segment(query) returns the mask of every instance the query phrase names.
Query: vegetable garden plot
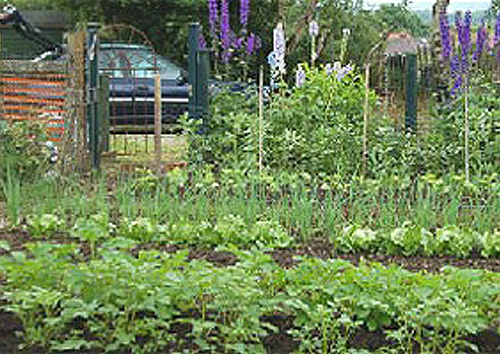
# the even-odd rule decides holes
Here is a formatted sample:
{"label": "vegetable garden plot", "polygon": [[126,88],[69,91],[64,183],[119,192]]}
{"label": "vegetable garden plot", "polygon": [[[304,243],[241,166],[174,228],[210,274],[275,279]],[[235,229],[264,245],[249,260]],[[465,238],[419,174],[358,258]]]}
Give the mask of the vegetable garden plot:
{"label": "vegetable garden plot", "polygon": [[[296,352],[328,353],[345,352],[350,348],[377,350],[387,346],[403,352],[413,346],[423,353],[449,353],[466,352],[467,343],[478,346],[481,353],[495,353],[490,351],[498,340],[489,329],[498,319],[498,275],[480,271],[447,269],[440,276],[408,272],[396,267],[387,268],[362,264],[355,268],[346,261],[307,259],[293,269],[282,269],[260,252],[236,252],[241,262],[226,268],[216,268],[203,261],[186,261],[186,252],[165,255],[154,251],[142,252],[136,258],[123,251],[129,247],[123,240],[115,239],[100,248],[93,260],[83,263],[74,263],[75,246],[39,244],[27,247],[34,257],[26,258],[24,253],[14,253],[9,257],[1,257],[1,263],[7,278],[5,294],[10,304],[4,308],[23,318],[25,340],[28,344],[60,349],[86,350],[90,348],[147,353],[170,352],[186,349],[191,352],[265,353],[278,338]],[[362,335],[379,340],[355,342]],[[486,335],[495,340],[489,343],[481,342]]]}

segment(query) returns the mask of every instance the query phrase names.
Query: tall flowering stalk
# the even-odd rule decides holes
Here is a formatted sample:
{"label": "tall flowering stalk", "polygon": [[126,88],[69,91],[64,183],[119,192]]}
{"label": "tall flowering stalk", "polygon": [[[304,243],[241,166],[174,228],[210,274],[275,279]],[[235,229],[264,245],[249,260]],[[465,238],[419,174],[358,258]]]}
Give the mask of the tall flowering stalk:
{"label": "tall flowering stalk", "polygon": [[495,28],[494,37],[494,45],[496,45],[500,39],[500,10],[497,15]]}
{"label": "tall flowering stalk", "polygon": [[[254,54],[261,46],[260,38],[256,35],[247,29],[249,21],[250,11],[250,0],[239,0],[240,11],[239,16],[240,28],[241,32],[238,34],[236,30],[231,29],[230,18],[230,0],[207,0],[208,8],[208,20],[210,28],[210,34],[212,41],[212,47],[215,52],[216,57],[221,59],[224,64],[228,64],[230,60],[238,54],[238,58],[246,58],[238,63],[243,63],[244,76],[246,76],[247,62],[250,56]],[[200,46],[204,41],[200,39]],[[216,61],[213,65],[218,65]]]}
{"label": "tall flowering stalk", "polygon": [[249,56],[253,54],[255,50],[257,50],[260,46],[260,38],[253,33],[249,33],[251,34],[248,36],[245,49],[247,56]]}
{"label": "tall flowering stalk", "polygon": [[229,11],[229,0],[221,0],[221,14],[220,29],[220,33],[222,52],[222,59],[224,63],[228,63],[231,56],[230,50],[231,44],[231,33]]}
{"label": "tall flowering stalk", "polygon": [[313,67],[315,65],[314,64],[317,58],[316,45],[316,39],[319,34],[319,24],[314,20],[309,23],[309,34],[311,38],[311,63]]}
{"label": "tall flowering stalk", "polygon": [[244,30],[246,30],[246,26],[247,27],[250,10],[250,0],[240,0],[240,22]]}
{"label": "tall flowering stalk", "polygon": [[497,15],[495,29],[492,46],[491,51],[492,49],[492,52],[496,50],[497,59],[500,59],[500,49],[498,49],[498,43],[500,40],[500,10]]}
{"label": "tall flowering stalk", "polygon": [[212,37],[216,37],[218,20],[218,4],[217,0],[208,0],[209,20],[210,29],[210,33]]}
{"label": "tall flowering stalk", "polygon": [[441,40],[442,52],[442,56],[445,61],[449,60],[452,50],[450,31],[448,18],[446,12],[443,11],[440,15],[440,26]]}
{"label": "tall flowering stalk", "polygon": [[476,48],[473,55],[473,61],[476,62],[478,61],[484,51],[488,38],[488,33],[486,28],[484,19],[483,19],[480,26],[478,27],[476,37]]}
{"label": "tall flowering stalk", "polygon": [[[470,75],[468,58],[472,47],[471,40],[471,33],[472,15],[470,11],[467,11],[464,18],[457,12],[455,19],[456,28],[458,35],[458,45],[459,43],[458,53],[450,57],[453,51],[451,47],[451,43],[449,29],[443,19],[441,21],[441,34],[443,49],[443,58],[450,61],[450,65],[451,77],[453,81],[453,86],[451,90],[451,95],[455,96],[457,92],[464,91],[464,165],[466,182],[470,183],[469,150],[469,73]],[[473,56],[477,60],[479,57],[485,42],[485,36],[482,32],[476,43],[476,50]],[[441,16],[447,16],[444,12]]]}

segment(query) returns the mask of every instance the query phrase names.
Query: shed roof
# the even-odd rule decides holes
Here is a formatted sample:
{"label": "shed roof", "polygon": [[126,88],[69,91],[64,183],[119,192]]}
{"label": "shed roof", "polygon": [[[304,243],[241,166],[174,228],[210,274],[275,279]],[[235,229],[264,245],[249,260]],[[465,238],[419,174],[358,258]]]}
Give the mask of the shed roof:
{"label": "shed roof", "polygon": [[[69,16],[65,13],[60,11],[54,10],[40,10],[24,11],[20,10],[23,17],[36,27],[42,29],[57,29],[66,30],[70,25],[70,20]],[[1,27],[11,27],[8,25],[6,26],[0,26]]]}
{"label": "shed roof", "polygon": [[387,42],[386,54],[390,55],[413,54],[417,54],[417,40],[411,35],[406,32],[389,32],[386,42]]}

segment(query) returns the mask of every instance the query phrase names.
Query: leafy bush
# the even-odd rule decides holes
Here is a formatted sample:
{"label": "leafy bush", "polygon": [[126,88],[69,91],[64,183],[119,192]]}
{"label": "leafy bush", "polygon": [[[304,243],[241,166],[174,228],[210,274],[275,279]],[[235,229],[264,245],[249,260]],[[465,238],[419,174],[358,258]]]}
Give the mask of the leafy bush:
{"label": "leafy bush", "polygon": [[10,124],[0,120],[0,161],[3,161],[0,165],[0,179],[4,179],[7,172],[8,166],[11,170],[15,171],[19,178],[26,179],[35,179],[39,172],[43,172],[47,166],[48,162],[47,154],[43,145],[46,141],[45,127],[42,123],[35,121],[18,122]]}
{"label": "leafy bush", "polygon": [[[355,174],[360,168],[362,150],[363,104],[365,93],[362,77],[351,73],[340,80],[337,76],[328,73],[326,68],[307,68],[307,80],[301,87],[284,89],[274,95],[264,110],[264,162],[267,167],[275,169],[333,174],[342,172]],[[256,168],[259,149],[259,126],[256,97],[248,93],[228,93],[218,96],[212,104],[213,108],[204,135],[198,134],[201,127],[192,122],[184,126],[191,134],[191,160],[195,162],[206,162],[226,168],[238,167],[246,170]],[[372,93],[371,103],[375,98]]]}

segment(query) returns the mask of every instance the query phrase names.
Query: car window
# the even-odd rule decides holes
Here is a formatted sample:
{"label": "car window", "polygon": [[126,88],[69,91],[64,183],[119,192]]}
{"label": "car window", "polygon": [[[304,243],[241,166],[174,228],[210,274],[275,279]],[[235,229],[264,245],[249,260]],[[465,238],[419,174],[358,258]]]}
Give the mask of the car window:
{"label": "car window", "polygon": [[167,59],[158,55],[155,55],[152,51],[145,47],[114,48],[102,47],[100,55],[100,66],[101,70],[107,72],[113,77],[128,78],[126,77],[149,78],[153,78],[156,71],[159,70],[163,79],[177,79],[181,74],[181,69],[176,65]]}

